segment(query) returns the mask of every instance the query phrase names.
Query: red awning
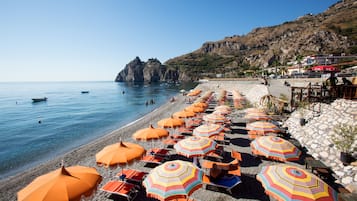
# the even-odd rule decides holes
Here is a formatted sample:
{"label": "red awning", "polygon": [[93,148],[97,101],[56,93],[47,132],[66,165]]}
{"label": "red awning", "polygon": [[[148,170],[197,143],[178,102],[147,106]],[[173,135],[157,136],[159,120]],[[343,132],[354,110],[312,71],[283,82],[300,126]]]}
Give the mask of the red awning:
{"label": "red awning", "polygon": [[340,72],[340,69],[337,68],[333,66],[325,65],[321,65],[319,66],[315,66],[310,69],[313,71],[321,71],[336,72]]}

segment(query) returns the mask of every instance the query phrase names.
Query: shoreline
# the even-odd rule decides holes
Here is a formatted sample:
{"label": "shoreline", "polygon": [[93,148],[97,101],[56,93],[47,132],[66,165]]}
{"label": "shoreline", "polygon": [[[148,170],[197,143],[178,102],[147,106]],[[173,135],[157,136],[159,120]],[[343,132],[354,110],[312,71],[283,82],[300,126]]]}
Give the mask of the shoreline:
{"label": "shoreline", "polygon": [[[97,167],[94,155],[107,145],[115,143],[121,139],[126,142],[133,142],[141,145],[146,149],[152,148],[152,143],[139,141],[135,141],[132,137],[133,133],[142,128],[146,128],[151,124],[156,127],[159,120],[170,117],[174,113],[190,105],[185,103],[185,97],[178,93],[174,102],[169,101],[145,115],[97,139],[79,147],[46,163],[24,172],[0,181],[0,200],[12,201],[17,199],[16,193],[38,176],[45,174],[60,167],[63,158],[65,166],[79,165],[96,168],[99,173],[103,178],[102,182],[99,184],[98,189],[110,180],[114,180],[116,174],[121,168],[111,168]],[[196,198],[200,200],[220,200],[227,201],[240,199],[247,200],[253,200],[268,201],[270,197],[265,194],[263,189],[259,188],[260,183],[255,180],[255,176],[260,170],[265,165],[275,164],[277,162],[266,160],[259,160],[253,157],[251,151],[247,135],[237,133],[227,134],[230,139],[230,144],[225,147],[229,150],[237,150],[242,153],[243,160],[242,163],[242,185],[234,191],[233,195],[200,189],[193,194],[191,198]],[[266,94],[290,94],[290,90],[284,86],[281,80],[272,81],[270,86],[262,85],[258,81],[250,82],[211,80],[208,82],[201,83],[195,87],[204,91],[209,90],[218,93],[223,89],[229,91],[236,89],[239,91],[253,104]],[[289,118],[283,123],[290,123],[289,128],[289,132],[295,134],[303,128],[296,126],[298,122],[295,118],[296,115],[294,111]],[[112,200],[105,192],[97,191],[92,200],[101,201],[107,201]],[[148,172],[153,168],[144,166],[142,162],[136,162],[128,168],[136,169]],[[136,200],[148,200],[144,191],[140,191]],[[299,80],[291,83],[298,85],[306,85],[310,80]],[[310,123],[320,129],[321,125],[316,121],[320,118],[316,118]],[[304,165],[296,162],[286,162],[286,164],[291,164],[304,168]],[[357,167],[348,166],[348,170],[353,172],[357,171]],[[305,146],[306,140],[300,138],[296,137]],[[162,143],[155,141],[157,147],[163,147]],[[313,152],[315,147],[307,147]],[[341,171],[346,171],[344,166]],[[331,117],[330,113],[325,116]],[[319,139],[319,137],[314,136],[313,138]],[[346,119],[341,116],[342,120]]]}
{"label": "shoreline", "polygon": [[106,134],[95,140],[75,148],[57,157],[42,163],[28,170],[0,180],[0,200],[17,200],[17,192],[30,183],[37,177],[47,173],[60,167],[62,159],[66,167],[67,166],[80,165],[94,167],[99,171],[100,167],[96,166],[95,158],[95,154],[107,145],[117,142],[121,139],[124,141],[135,142],[131,137],[134,132],[140,129],[145,128],[152,124],[156,127],[156,122],[163,118],[167,118],[173,113],[181,109],[185,106],[184,97],[179,93],[175,96],[177,101],[173,102],[168,101],[162,105],[141,117],[111,132]]}

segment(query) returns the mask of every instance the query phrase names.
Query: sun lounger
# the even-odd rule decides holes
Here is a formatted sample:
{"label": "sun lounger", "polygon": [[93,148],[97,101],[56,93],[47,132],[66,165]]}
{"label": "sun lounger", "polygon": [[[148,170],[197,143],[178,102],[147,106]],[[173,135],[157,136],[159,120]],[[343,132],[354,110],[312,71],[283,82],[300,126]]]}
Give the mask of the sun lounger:
{"label": "sun lounger", "polygon": [[242,161],[241,155],[242,154],[234,150],[232,150],[231,153],[231,157],[237,159],[238,161]]}
{"label": "sun lounger", "polygon": [[162,157],[157,156],[153,155],[146,155],[142,157],[140,161],[147,163],[157,164],[161,164],[163,162],[164,158]]}
{"label": "sun lounger", "polygon": [[[218,162],[206,160],[203,160],[202,164],[202,168],[209,169],[213,168],[214,163],[216,166],[217,164],[217,167],[224,170],[228,170],[228,171],[232,169],[232,168],[235,169],[237,168],[239,163],[237,159],[234,159],[234,160],[228,163]],[[235,168],[233,168],[234,166]]]}
{"label": "sun lounger", "polygon": [[193,133],[192,128],[180,127],[178,130],[178,132],[182,135],[192,135],[192,131]]}
{"label": "sun lounger", "polygon": [[110,181],[104,185],[100,190],[111,194],[114,194],[125,197],[128,201],[134,200],[137,194],[136,186],[134,184],[128,183],[121,181]]}
{"label": "sun lounger", "polygon": [[168,153],[171,151],[167,149],[157,148],[152,148],[153,149],[149,149],[147,152],[147,153],[152,155],[164,157],[168,156]]}
{"label": "sun lounger", "polygon": [[203,177],[203,183],[206,187],[207,189],[207,186],[211,186],[223,188],[229,192],[231,195],[232,193],[232,191],[231,190],[236,186],[241,183],[241,180],[239,176],[234,175],[224,176],[220,178],[214,180],[210,180],[209,176],[205,175]]}
{"label": "sun lounger", "polygon": [[123,169],[123,170],[119,172],[116,176],[117,177],[122,178],[122,177],[126,179],[124,180],[131,181],[138,183],[142,183],[143,179],[145,178],[148,173],[146,172],[141,171],[133,169]]}

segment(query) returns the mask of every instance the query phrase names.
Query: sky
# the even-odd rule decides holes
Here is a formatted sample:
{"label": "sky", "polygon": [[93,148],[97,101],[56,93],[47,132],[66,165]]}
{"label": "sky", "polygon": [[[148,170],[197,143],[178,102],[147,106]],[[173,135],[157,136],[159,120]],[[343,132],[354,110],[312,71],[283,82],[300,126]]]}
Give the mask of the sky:
{"label": "sky", "polygon": [[19,81],[109,81],[114,80],[116,76],[130,61],[139,56],[142,61],[146,61],[150,58],[157,58],[163,63],[169,59],[191,52],[200,48],[204,42],[221,40],[228,36],[247,34],[255,28],[277,25],[292,20],[309,13],[316,14],[323,12],[338,0],[100,0],[0,0],[0,82]]}

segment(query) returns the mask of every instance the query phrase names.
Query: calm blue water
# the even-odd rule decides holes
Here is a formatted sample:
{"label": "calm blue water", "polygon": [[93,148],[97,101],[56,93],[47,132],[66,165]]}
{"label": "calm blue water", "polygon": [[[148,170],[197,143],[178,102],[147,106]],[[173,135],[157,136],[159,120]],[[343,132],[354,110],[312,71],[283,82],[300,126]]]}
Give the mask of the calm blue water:
{"label": "calm blue water", "polygon": [[[191,84],[177,86],[168,84],[136,85],[123,83],[107,82],[40,82],[36,83],[0,83],[0,179],[18,173],[88,142],[129,123],[134,120],[153,110],[169,100],[169,98],[178,93],[180,89],[190,89],[195,85]],[[48,97],[47,102],[32,103],[31,97]],[[146,106],[145,102],[151,99],[155,100],[155,104]],[[80,93],[86,90],[91,91],[87,94]]]}

